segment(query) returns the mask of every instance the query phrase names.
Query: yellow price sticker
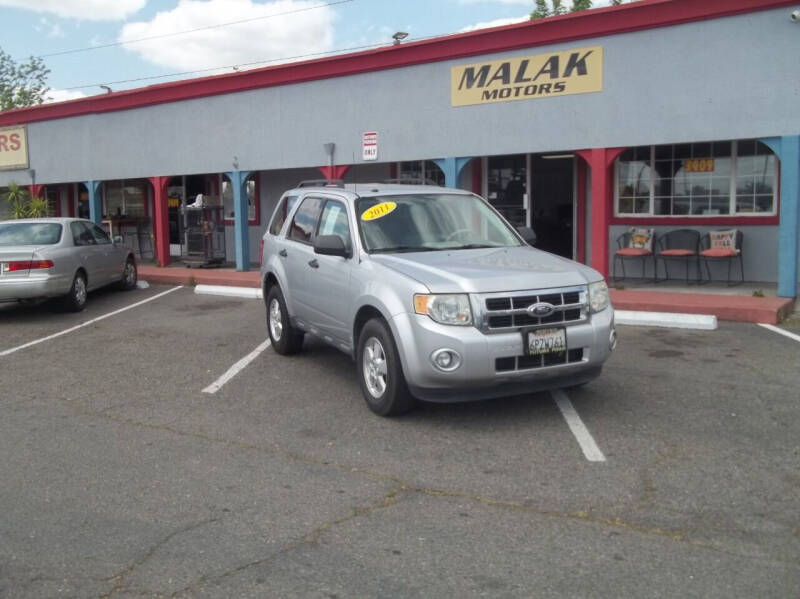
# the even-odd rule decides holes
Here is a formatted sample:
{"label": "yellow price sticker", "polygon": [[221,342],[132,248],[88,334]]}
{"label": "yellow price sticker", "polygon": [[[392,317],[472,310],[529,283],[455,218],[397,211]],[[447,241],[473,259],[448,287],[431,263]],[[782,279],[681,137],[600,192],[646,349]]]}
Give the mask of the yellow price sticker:
{"label": "yellow price sticker", "polygon": [[396,209],[396,203],[392,202],[382,202],[366,210],[361,216],[361,220],[366,221],[372,221],[384,217]]}

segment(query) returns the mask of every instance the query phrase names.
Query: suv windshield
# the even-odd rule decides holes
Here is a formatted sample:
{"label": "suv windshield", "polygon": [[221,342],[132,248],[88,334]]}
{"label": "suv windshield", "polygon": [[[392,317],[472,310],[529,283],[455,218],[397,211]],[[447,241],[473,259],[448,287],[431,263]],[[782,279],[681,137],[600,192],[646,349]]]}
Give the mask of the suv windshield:
{"label": "suv windshield", "polygon": [[55,223],[2,223],[0,226],[0,246],[27,245],[52,245],[57,243],[60,239],[62,230],[62,225]]}
{"label": "suv windshield", "polygon": [[487,204],[475,196],[451,194],[415,194],[360,198],[356,204],[358,222],[366,249],[370,252],[405,252],[517,246],[522,245],[518,237]]}

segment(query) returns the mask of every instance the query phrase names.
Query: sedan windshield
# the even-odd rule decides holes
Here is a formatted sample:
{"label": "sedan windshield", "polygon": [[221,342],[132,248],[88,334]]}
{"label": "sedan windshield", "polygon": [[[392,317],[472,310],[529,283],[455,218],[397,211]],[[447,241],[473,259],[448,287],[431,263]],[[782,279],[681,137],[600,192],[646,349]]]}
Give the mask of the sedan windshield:
{"label": "sedan windshield", "polygon": [[356,206],[359,224],[366,249],[370,252],[408,252],[518,246],[522,244],[514,232],[486,203],[475,196],[451,194],[414,194],[363,198],[358,200]]}
{"label": "sedan windshield", "polygon": [[62,230],[62,226],[57,223],[32,223],[30,222],[18,223],[0,223],[0,246],[31,245],[52,245],[58,243],[60,239]]}

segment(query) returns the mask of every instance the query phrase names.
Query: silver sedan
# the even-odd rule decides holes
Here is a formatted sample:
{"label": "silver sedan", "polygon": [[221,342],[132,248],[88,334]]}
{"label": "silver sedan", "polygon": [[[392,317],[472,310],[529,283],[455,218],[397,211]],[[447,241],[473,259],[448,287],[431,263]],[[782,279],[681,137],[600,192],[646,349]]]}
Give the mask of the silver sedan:
{"label": "silver sedan", "polygon": [[92,221],[73,218],[42,218],[0,221],[0,302],[32,300],[59,297],[67,310],[80,312],[85,306],[88,292],[106,285],[115,284],[126,290],[136,288],[137,268],[133,250],[122,245],[121,238],[110,239],[107,233]]}

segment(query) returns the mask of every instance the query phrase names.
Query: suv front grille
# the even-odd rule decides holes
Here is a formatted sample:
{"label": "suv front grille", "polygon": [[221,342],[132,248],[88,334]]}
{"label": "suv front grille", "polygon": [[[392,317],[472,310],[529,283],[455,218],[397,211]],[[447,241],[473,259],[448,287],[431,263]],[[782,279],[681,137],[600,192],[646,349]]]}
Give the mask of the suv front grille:
{"label": "suv front grille", "polygon": [[[486,311],[485,315],[484,328],[491,330],[516,328],[563,323],[568,324],[582,321],[586,319],[586,293],[579,289],[570,289],[562,291],[549,290],[541,293],[522,292],[512,295],[485,298],[484,305]],[[547,303],[553,306],[554,310],[551,314],[541,317],[533,315],[527,312],[528,307],[538,303]]]}

